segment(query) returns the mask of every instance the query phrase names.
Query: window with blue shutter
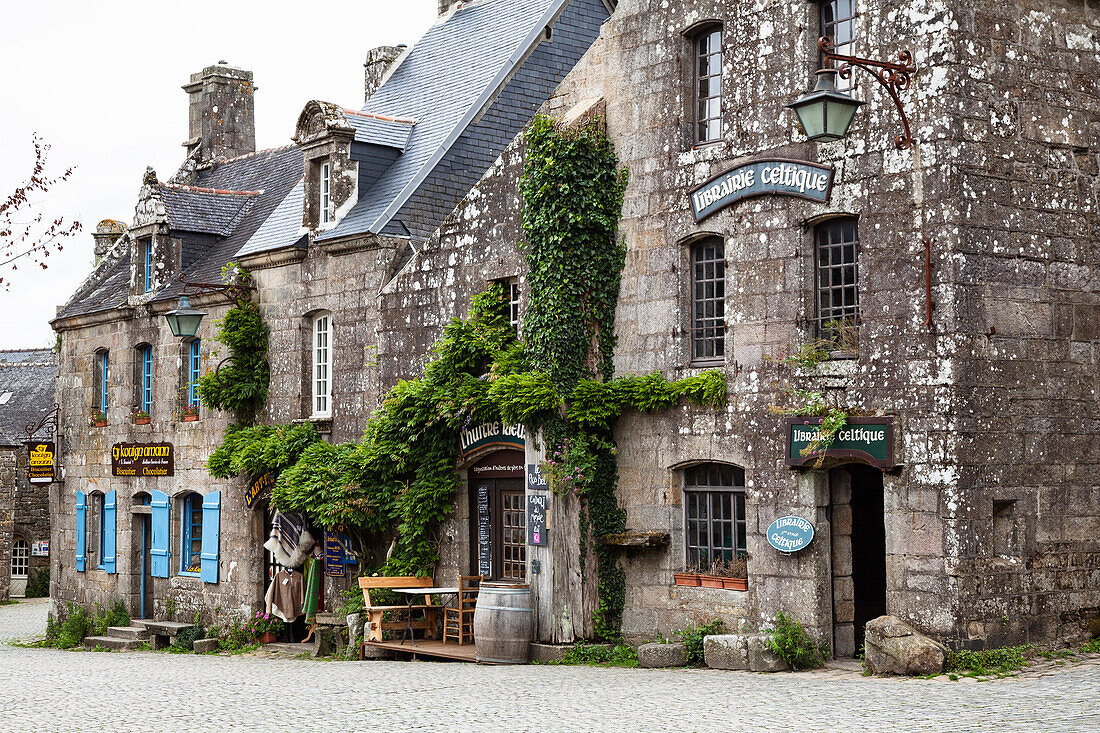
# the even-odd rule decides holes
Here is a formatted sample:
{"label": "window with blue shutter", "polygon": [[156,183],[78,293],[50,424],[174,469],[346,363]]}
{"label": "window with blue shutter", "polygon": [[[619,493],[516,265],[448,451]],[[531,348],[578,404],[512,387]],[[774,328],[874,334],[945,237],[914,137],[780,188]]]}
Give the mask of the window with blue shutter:
{"label": "window with blue shutter", "polygon": [[86,497],[85,493],[81,491],[76,491],[76,569],[80,572],[84,572],[86,568],[86,520],[87,510]]}
{"label": "window with blue shutter", "polygon": [[151,409],[152,371],[152,347],[148,345],[140,347],[141,369],[140,398],[141,412],[150,413]]}
{"label": "window with blue shutter", "polygon": [[151,577],[169,578],[169,499],[166,493],[151,489],[150,493],[151,519],[151,536],[150,543]]}
{"label": "window with blue shutter", "polygon": [[108,393],[109,377],[109,351],[105,350],[100,350],[97,355],[97,367],[98,371],[96,383],[96,398],[95,403],[99,410],[106,412],[109,405]]}
{"label": "window with blue shutter", "polygon": [[220,505],[221,491],[214,491],[204,496],[202,500],[202,528],[201,551],[201,579],[208,583],[218,583],[220,524]]}
{"label": "window with blue shutter", "polygon": [[189,405],[198,407],[199,402],[200,355],[200,339],[196,338],[190,342],[189,375]]}
{"label": "window with blue shutter", "polygon": [[103,497],[102,521],[101,525],[102,567],[107,573],[116,573],[116,491],[112,490]]}
{"label": "window with blue shutter", "polygon": [[189,493],[182,498],[181,503],[182,514],[181,519],[181,556],[179,574],[196,576],[200,575],[203,531],[203,497],[196,493]]}
{"label": "window with blue shutter", "polygon": [[101,570],[105,569],[104,563],[106,535],[105,530],[105,495],[101,492],[95,492],[91,494],[92,500],[92,504],[90,508],[93,512],[94,518],[97,522],[96,526],[97,532],[97,569]]}

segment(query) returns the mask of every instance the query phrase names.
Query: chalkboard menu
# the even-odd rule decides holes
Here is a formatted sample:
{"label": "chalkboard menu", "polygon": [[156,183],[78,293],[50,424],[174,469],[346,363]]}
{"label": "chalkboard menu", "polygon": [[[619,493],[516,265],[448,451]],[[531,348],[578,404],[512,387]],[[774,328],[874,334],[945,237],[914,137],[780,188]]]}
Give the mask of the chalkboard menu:
{"label": "chalkboard menu", "polygon": [[480,483],[477,487],[478,542],[478,552],[479,574],[486,578],[491,577],[491,558],[492,554],[491,539],[491,525],[489,501],[489,485]]}
{"label": "chalkboard menu", "polygon": [[527,544],[539,546],[546,544],[546,524],[547,494],[527,494],[527,527],[528,533]]}

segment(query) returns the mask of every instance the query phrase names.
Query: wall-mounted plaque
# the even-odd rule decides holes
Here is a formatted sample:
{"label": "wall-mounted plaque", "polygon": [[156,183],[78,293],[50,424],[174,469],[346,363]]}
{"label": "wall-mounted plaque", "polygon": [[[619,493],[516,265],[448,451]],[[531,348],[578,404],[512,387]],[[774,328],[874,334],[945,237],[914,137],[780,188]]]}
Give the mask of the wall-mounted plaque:
{"label": "wall-mounted plaque", "polygon": [[142,476],[153,477],[174,475],[174,449],[171,443],[117,443],[111,448],[112,476]]}
{"label": "wall-mounted plaque", "polygon": [[785,553],[794,553],[806,548],[812,542],[814,535],[814,526],[808,521],[798,516],[784,516],[773,521],[767,530],[767,541],[776,549]]}
{"label": "wall-mounted plaque", "polygon": [[525,449],[526,437],[525,426],[521,424],[517,425],[508,425],[497,422],[490,422],[463,430],[460,435],[460,451],[462,455],[467,455],[479,449],[491,446],[517,448],[521,450]]}
{"label": "wall-mounted plaque", "polygon": [[834,172],[832,167],[792,160],[773,159],[755,161],[741,165],[717,175],[690,192],[689,196],[695,220],[700,221],[726,207],[743,199],[770,194],[803,198],[820,202],[826,202],[830,195]]}
{"label": "wall-mounted plaque", "polygon": [[246,490],[245,495],[245,499],[246,507],[251,508],[259,501],[265,499],[270,499],[271,494],[271,490],[278,477],[278,472],[267,472],[251,481]]}
{"label": "wall-mounted plaque", "polygon": [[[893,417],[870,417],[865,418],[849,418],[846,426],[840,430],[825,452],[826,457],[853,458],[880,468],[894,468],[893,443]],[[807,450],[819,435],[822,418],[814,417],[792,417],[786,419],[786,464],[790,466],[801,466],[814,461],[821,457],[819,453],[812,453]]]}

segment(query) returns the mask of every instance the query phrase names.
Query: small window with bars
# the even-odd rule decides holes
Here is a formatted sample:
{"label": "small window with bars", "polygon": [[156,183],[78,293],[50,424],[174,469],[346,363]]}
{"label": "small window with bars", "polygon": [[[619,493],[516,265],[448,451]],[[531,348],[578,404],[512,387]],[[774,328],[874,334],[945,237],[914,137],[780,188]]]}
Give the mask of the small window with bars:
{"label": "small window with bars", "polygon": [[745,478],[743,469],[732,465],[708,463],[685,469],[684,490],[687,567],[704,572],[716,563],[732,561],[746,554]]}
{"label": "small window with bars", "polygon": [[816,337],[832,343],[838,348],[851,351],[858,344],[859,304],[859,245],[857,221],[853,218],[845,218],[824,223],[815,228],[814,264],[815,268]]}
{"label": "small window with bars", "polygon": [[317,417],[327,417],[331,415],[331,317],[328,313],[314,317],[312,333],[312,416]]}
{"label": "small window with bars", "polygon": [[[854,55],[856,6],[856,0],[824,0],[820,5],[820,35],[828,37],[833,40],[833,52],[844,55]],[[837,88],[842,91],[850,91],[856,88],[855,75],[848,79],[837,79]]]}
{"label": "small window with bars", "polygon": [[722,28],[713,26],[702,30],[695,35],[693,43],[694,47],[695,116],[695,143],[700,144],[712,143],[721,139],[722,88]]}
{"label": "small window with bars", "polygon": [[725,266],[724,243],[719,238],[709,238],[692,246],[692,362],[718,362],[724,360],[725,352]]}

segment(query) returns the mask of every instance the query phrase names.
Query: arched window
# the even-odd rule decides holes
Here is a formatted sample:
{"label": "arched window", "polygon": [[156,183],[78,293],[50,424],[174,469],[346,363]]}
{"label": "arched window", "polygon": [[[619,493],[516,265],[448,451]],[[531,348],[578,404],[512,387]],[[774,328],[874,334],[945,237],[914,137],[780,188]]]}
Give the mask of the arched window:
{"label": "arched window", "polygon": [[814,228],[815,299],[816,337],[833,343],[839,348],[853,348],[858,340],[855,336],[859,321],[859,244],[857,220],[851,216],[825,222]]}
{"label": "arched window", "polygon": [[695,112],[695,144],[705,144],[715,142],[721,139],[722,93],[722,45],[723,35],[721,26],[711,25],[698,30],[693,36],[693,41]]}
{"label": "arched window", "polygon": [[702,240],[692,245],[691,257],[692,261],[691,303],[692,315],[692,362],[723,362],[725,354],[725,266],[724,243],[720,238],[714,237]]}
{"label": "arched window", "polygon": [[713,563],[730,561],[746,552],[745,469],[727,464],[705,463],[684,469],[685,532],[688,567],[705,572]]}
{"label": "arched window", "polygon": [[202,524],[202,495],[190,491],[181,498],[181,555],[180,574],[199,575],[201,570]]}
{"label": "arched window", "polygon": [[18,578],[27,578],[29,567],[30,549],[27,540],[22,537],[17,537],[14,541],[12,548],[11,561],[11,576],[13,579]]}
{"label": "arched window", "polygon": [[312,335],[312,417],[330,417],[332,413],[331,398],[332,328],[331,313],[320,313],[313,318]]}

